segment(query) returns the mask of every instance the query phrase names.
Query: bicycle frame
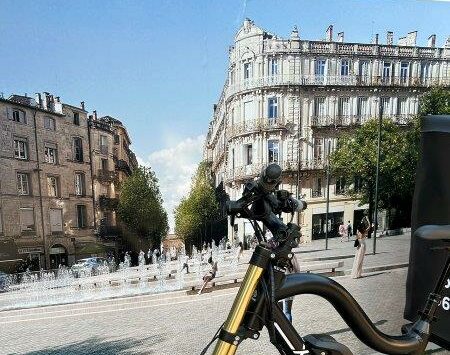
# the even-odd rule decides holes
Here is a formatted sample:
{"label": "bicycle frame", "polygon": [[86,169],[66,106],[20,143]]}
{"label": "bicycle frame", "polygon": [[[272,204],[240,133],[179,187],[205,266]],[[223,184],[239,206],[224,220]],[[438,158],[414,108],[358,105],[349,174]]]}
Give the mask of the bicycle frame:
{"label": "bicycle frame", "polygon": [[[277,302],[288,297],[304,294],[312,294],[320,296],[329,301],[360,340],[368,346],[377,351],[389,354],[422,354],[428,342],[429,324],[421,318],[410,328],[408,333],[400,336],[389,336],[378,330],[356,301],[346,289],[338,283],[330,278],[315,274],[303,273],[284,275],[284,270],[273,269],[272,280],[273,299],[269,300],[264,295],[262,285],[269,276],[272,263],[278,257],[274,251],[259,245],[251,258],[249,267],[234,302],[228,317],[218,336],[219,339],[214,350],[213,355],[234,355],[241,341],[247,338],[257,339],[260,331],[265,325],[268,329],[272,343],[277,347],[281,354],[314,354],[312,346],[303,340],[279,307]],[[447,279],[450,275],[449,262],[443,272],[441,279]],[[272,311],[269,316],[267,302],[270,302]],[[436,287],[442,289],[443,285],[439,283]],[[272,323],[274,334],[270,334]]]}

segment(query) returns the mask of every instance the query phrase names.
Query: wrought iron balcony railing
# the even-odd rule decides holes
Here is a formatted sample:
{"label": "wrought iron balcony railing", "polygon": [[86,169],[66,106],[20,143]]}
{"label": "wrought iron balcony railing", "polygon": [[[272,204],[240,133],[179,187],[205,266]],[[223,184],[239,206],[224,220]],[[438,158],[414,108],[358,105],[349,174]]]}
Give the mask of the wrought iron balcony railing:
{"label": "wrought iron balcony railing", "polygon": [[248,120],[230,125],[227,128],[227,138],[230,139],[241,135],[259,132],[265,131],[276,130],[281,130],[286,128],[286,120],[282,117],[277,117],[275,118],[263,118]]}
{"label": "wrought iron balcony railing", "polygon": [[264,87],[279,86],[281,85],[286,86],[298,85],[307,86],[323,86],[327,85],[342,86],[391,86],[396,87],[401,86],[410,87],[427,87],[439,85],[444,86],[450,86],[450,77],[431,78],[399,76],[393,76],[385,77],[374,75],[321,75],[311,74],[307,75],[295,74],[280,74],[256,78],[250,78],[233,84],[227,87],[227,96],[240,92]]}
{"label": "wrought iron balcony railing", "polygon": [[111,171],[107,170],[99,169],[96,176],[97,180],[101,182],[115,182],[116,180],[116,175],[115,171]]}
{"label": "wrought iron balcony railing", "polygon": [[105,195],[100,195],[99,197],[98,204],[99,208],[105,210],[116,210],[118,205],[118,199],[116,198],[109,197]]}

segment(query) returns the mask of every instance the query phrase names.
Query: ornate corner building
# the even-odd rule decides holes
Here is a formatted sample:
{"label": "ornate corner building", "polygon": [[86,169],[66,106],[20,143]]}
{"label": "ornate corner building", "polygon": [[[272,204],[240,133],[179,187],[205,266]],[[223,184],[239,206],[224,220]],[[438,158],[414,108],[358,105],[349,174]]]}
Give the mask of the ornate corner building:
{"label": "ornate corner building", "polygon": [[115,211],[121,183],[137,166],[136,157],[129,147],[131,142],[126,130],[120,121],[108,116],[97,119],[96,114],[88,115],[83,102],[77,107],[61,102],[59,97],[46,93],[36,95],[36,99],[15,94],[6,99],[0,97],[0,262],[5,263],[28,259],[35,268],[56,268],[60,265],[70,265],[80,258],[117,250],[118,232]]}
{"label": "ornate corner building", "polygon": [[[229,50],[228,75],[208,129],[204,150],[204,159],[211,162],[217,185],[223,182],[226,190],[233,200],[240,196],[244,182],[257,176],[268,163],[276,162],[284,169],[282,187],[297,196],[305,196],[309,206],[307,210],[294,218],[302,227],[302,232],[306,240],[323,238],[325,233],[326,191],[326,164],[329,146],[333,150],[341,133],[353,129],[381,112],[400,125],[407,124],[411,117],[417,114],[420,95],[434,85],[450,86],[450,37],[443,48],[435,48],[436,35],[429,36],[427,47],[416,46],[416,31],[400,39],[398,45],[393,45],[393,32],[387,32],[386,44],[380,44],[377,35],[370,44],[344,42],[344,32],[339,33],[336,40],[333,39],[333,26],[327,29],[325,39],[320,41],[302,40],[296,27],[287,40],[265,31],[246,18]],[[329,233],[336,236],[339,223],[359,221],[366,206],[360,206],[359,202],[344,195],[344,183],[338,176],[330,179]],[[228,239],[245,241],[254,234],[251,225],[238,219],[235,225],[228,230]],[[354,185],[358,187],[359,180],[355,178]]]}

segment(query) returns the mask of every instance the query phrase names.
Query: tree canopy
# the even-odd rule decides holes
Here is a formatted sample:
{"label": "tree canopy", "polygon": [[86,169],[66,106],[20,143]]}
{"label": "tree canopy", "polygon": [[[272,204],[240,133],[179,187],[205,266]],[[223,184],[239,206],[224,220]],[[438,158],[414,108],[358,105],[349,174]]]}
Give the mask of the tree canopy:
{"label": "tree canopy", "polygon": [[122,185],[118,208],[117,212],[122,222],[140,238],[144,239],[152,245],[159,245],[162,239],[168,233],[168,223],[167,214],[162,205],[163,201],[160,192],[157,179],[153,171],[149,168],[143,167],[138,167],[133,173]]}
{"label": "tree canopy", "polygon": [[[438,87],[429,91],[421,97],[419,108],[420,116],[413,119],[408,126],[399,126],[390,119],[386,118],[382,120],[381,131],[381,139],[378,200],[380,209],[386,209],[391,216],[391,227],[395,227],[409,224],[411,204],[414,191],[415,173],[420,151],[420,121],[419,117],[427,114],[450,114],[450,90]],[[367,121],[360,127],[353,131],[342,135],[339,139],[337,148],[330,157],[332,170],[334,175],[344,177],[347,194],[360,199],[362,204],[369,204],[369,215],[373,216],[376,172],[377,148],[378,120],[374,118]],[[360,189],[355,190],[355,177],[359,177],[361,182]]]}
{"label": "tree canopy", "polygon": [[212,237],[211,232],[214,222],[216,222],[220,215],[220,209],[215,196],[214,182],[212,176],[210,163],[205,162],[201,162],[198,167],[196,172],[192,180],[191,187],[189,194],[181,200],[179,205],[175,208],[175,233],[184,239],[186,245],[190,246],[194,244],[200,245],[203,241],[210,241]]}

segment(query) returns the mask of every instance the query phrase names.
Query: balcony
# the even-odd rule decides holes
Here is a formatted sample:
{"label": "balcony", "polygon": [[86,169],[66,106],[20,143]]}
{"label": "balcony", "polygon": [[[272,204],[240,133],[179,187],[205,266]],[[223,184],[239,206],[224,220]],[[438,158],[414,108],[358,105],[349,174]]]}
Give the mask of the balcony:
{"label": "balcony", "polygon": [[112,211],[117,209],[118,203],[119,202],[117,198],[112,198],[105,195],[100,195],[98,202],[98,205],[100,209],[105,210]]}
{"label": "balcony", "polygon": [[100,225],[97,231],[97,235],[102,238],[117,238],[119,235],[119,228],[116,226],[114,226]]}
{"label": "balcony", "polygon": [[115,182],[116,180],[116,175],[115,171],[112,171],[100,169],[97,172],[96,179],[100,182],[107,182],[105,183]]}
{"label": "balcony", "polygon": [[128,163],[124,160],[120,159],[116,159],[115,162],[115,166],[116,170],[122,171],[126,173],[127,175],[131,175],[132,172],[130,167]]}
{"label": "balcony", "polygon": [[113,129],[111,125],[108,123],[97,120],[91,120],[93,119],[89,120],[89,124],[92,128],[102,130],[109,133],[113,133]]}
{"label": "balcony", "polygon": [[[326,128],[332,129],[349,128],[361,125],[362,124],[369,119],[377,117],[369,115],[356,115],[352,116],[313,116],[311,120],[311,128],[315,129]],[[396,115],[384,115],[385,118],[390,118],[399,125],[408,125],[411,121],[414,115],[410,114],[398,114]]]}
{"label": "balcony", "polygon": [[320,190],[312,190],[311,193],[311,197],[314,198],[322,197],[323,195],[322,196],[322,191]]}
{"label": "balcony", "polygon": [[238,136],[254,133],[260,133],[264,131],[278,130],[282,130],[286,129],[286,124],[285,119],[281,117],[275,118],[264,118],[249,120],[242,122],[236,123],[227,127],[227,136],[229,140]]}
{"label": "balcony", "polygon": [[344,76],[338,75],[318,75],[312,74],[308,75],[294,74],[282,74],[264,77],[246,79],[240,82],[228,86],[227,91],[227,97],[240,92],[266,87],[281,86],[324,86],[328,85],[337,86],[357,86],[362,87],[366,86],[411,87],[427,87],[440,85],[443,86],[450,86],[450,78],[427,78],[415,77],[393,76],[387,77],[363,75],[348,75]]}

